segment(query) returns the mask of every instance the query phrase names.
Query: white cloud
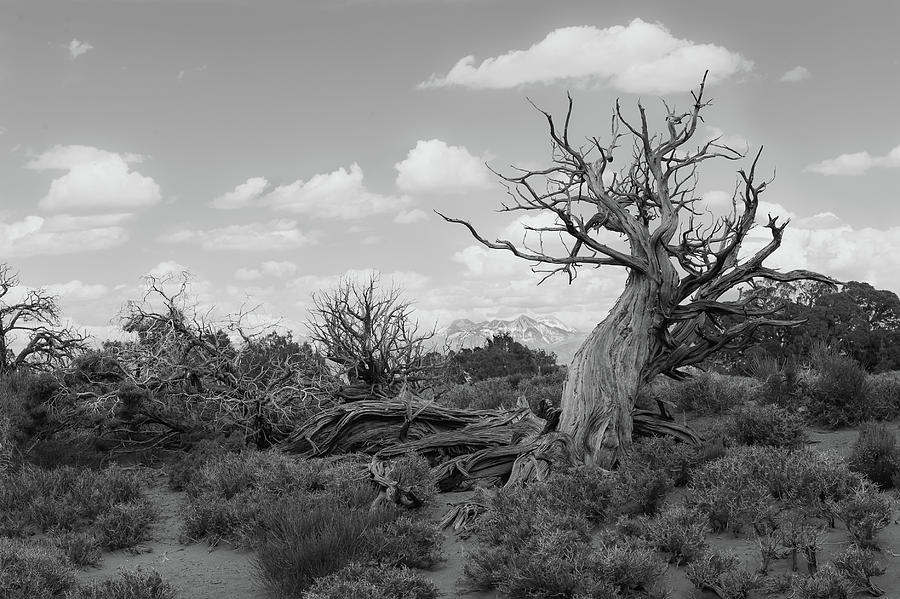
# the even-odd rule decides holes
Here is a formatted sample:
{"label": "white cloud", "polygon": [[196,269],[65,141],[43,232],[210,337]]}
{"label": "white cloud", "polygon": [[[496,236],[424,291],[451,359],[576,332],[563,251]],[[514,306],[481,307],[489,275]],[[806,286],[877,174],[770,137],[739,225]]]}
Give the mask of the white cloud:
{"label": "white cloud", "polygon": [[56,255],[107,249],[121,245],[127,241],[128,235],[124,228],[111,224],[115,219],[100,219],[96,225],[68,216],[46,218],[34,215],[29,215],[17,221],[8,221],[0,220],[0,253],[7,256]]}
{"label": "white cloud", "polygon": [[264,261],[261,266],[262,272],[270,276],[277,278],[284,278],[294,274],[298,268],[293,262],[287,261]]}
{"label": "white cloud", "polygon": [[698,85],[705,71],[709,70],[708,82],[714,83],[751,68],[753,63],[737,53],[713,44],[699,44],[689,40],[676,38],[661,24],[635,19],[626,26],[615,26],[602,29],[591,26],[566,27],[552,31],[544,39],[525,50],[517,50],[476,63],[475,57],[470,55],[459,60],[445,76],[433,75],[418,87],[428,88],[458,85],[472,88],[491,89],[511,88],[522,85],[576,80],[603,83],[622,91],[632,93],[666,93],[690,90]]}
{"label": "white cloud", "polygon": [[873,168],[900,168],[900,146],[897,146],[884,156],[874,156],[865,151],[861,152],[842,154],[835,158],[808,165],[804,170],[830,176],[856,176],[864,174]]}
{"label": "white cloud", "polygon": [[779,80],[781,82],[793,83],[803,81],[811,78],[811,74],[809,70],[802,66],[797,66],[784,73]]}
{"label": "white cloud", "polygon": [[404,210],[399,212],[394,218],[394,222],[401,224],[411,224],[428,219],[428,214],[420,209],[414,209],[410,210]]}
{"label": "white cloud", "polygon": [[147,275],[157,278],[163,278],[171,276],[180,276],[181,274],[190,271],[187,267],[176,261],[162,261],[148,271]]}
{"label": "white cloud", "polygon": [[263,276],[259,269],[245,268],[240,268],[235,271],[234,276],[235,279],[243,281],[252,281],[260,279]]}
{"label": "white cloud", "polygon": [[161,241],[173,243],[188,243],[197,245],[207,250],[248,250],[252,251],[267,250],[292,249],[314,244],[318,241],[318,234],[314,232],[304,232],[296,227],[296,220],[275,220],[263,223],[259,222],[240,225],[233,225],[205,230],[193,229],[181,229],[163,237]]}
{"label": "white cloud", "polygon": [[250,206],[262,196],[268,186],[268,182],[265,178],[259,177],[254,177],[237,186],[233,191],[224,194],[214,199],[211,203],[216,208],[229,210],[232,209],[244,208]]}
{"label": "white cloud", "polygon": [[277,187],[261,198],[261,202],[281,210],[323,218],[350,219],[366,218],[376,214],[396,211],[412,203],[412,199],[404,195],[400,196],[382,195],[368,191],[363,185],[364,173],[357,163],[350,165],[349,171],[342,167],[330,173],[315,175],[307,181],[298,180],[290,184]]}
{"label": "white cloud", "polygon": [[142,161],[143,157],[136,154],[121,154],[87,146],[75,145],[65,146],[57,145],[27,162],[26,168],[39,171],[52,170],[64,170],[69,172],[53,180],[47,194],[40,202],[41,207],[48,210],[107,208],[130,208],[155,204],[161,200],[160,187],[153,179],[132,170],[130,165]]}
{"label": "white cloud", "polygon": [[82,301],[95,300],[103,297],[109,293],[108,287],[101,284],[88,284],[78,280],[72,280],[64,283],[51,284],[44,286],[44,290],[53,295],[59,296],[63,300],[69,301],[73,300]]}
{"label": "white cloud", "polygon": [[317,218],[344,219],[349,220],[367,218],[376,214],[395,212],[413,203],[413,199],[406,195],[397,196],[374,193],[364,187],[364,172],[358,164],[353,163],[348,170],[342,167],[330,173],[317,174],[306,181],[300,179],[288,184],[272,187],[266,179],[259,177],[249,179],[234,190],[216,198],[213,203],[216,207],[227,209],[257,206],[264,206],[299,214],[304,214]]}
{"label": "white cloud", "polygon": [[471,154],[465,146],[450,146],[438,139],[418,140],[415,147],[409,151],[406,158],[394,166],[398,172],[396,183],[399,189],[409,192],[427,192],[464,193],[468,191],[492,188],[492,177],[485,165],[486,157],[478,157]]}
{"label": "white cloud", "polygon": [[70,59],[73,60],[93,49],[93,47],[90,43],[76,39],[72,39],[67,46]]}

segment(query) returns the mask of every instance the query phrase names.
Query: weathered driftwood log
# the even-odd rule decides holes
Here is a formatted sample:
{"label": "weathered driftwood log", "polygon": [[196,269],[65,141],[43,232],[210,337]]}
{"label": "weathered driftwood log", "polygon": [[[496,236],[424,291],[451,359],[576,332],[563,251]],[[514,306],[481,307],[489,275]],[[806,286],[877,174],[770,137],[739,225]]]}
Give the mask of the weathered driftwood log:
{"label": "weathered driftwood log", "polygon": [[[373,465],[413,452],[426,457],[433,466],[436,483],[441,491],[449,491],[476,480],[505,484],[544,479],[552,469],[572,465],[576,460],[571,437],[553,430],[552,421],[541,418],[523,403],[513,410],[467,410],[447,407],[409,396],[404,400],[364,400],[340,405],[324,410],[291,434],[281,445],[282,451],[309,457],[320,457],[353,452],[374,455]],[[700,444],[701,440],[692,430],[646,410],[635,410],[633,414],[634,434],[641,436],[670,435],[684,442]],[[372,470],[373,476],[384,488],[401,497],[405,491],[401,488],[393,488],[382,472]]]}

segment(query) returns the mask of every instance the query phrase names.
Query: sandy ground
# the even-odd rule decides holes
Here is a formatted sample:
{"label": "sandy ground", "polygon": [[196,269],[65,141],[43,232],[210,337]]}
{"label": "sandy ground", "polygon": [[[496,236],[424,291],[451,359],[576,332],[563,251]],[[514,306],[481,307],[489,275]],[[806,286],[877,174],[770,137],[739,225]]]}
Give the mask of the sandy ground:
{"label": "sandy ground", "polygon": [[159,508],[160,514],[152,532],[152,540],[138,548],[139,554],[125,550],[104,554],[101,566],[83,571],[80,576],[82,581],[95,580],[113,576],[121,569],[133,570],[139,568],[158,571],[163,578],[177,588],[182,599],[264,599],[269,597],[254,575],[251,552],[233,549],[224,544],[214,547],[203,544],[184,545],[179,543],[180,523],[179,512],[185,501],[185,495],[168,489],[165,473],[160,472],[153,477],[149,496]]}
{"label": "sandy ground", "polygon": [[[99,579],[115,575],[118,569],[154,569],[178,589],[182,599],[267,599],[268,595],[255,576],[251,552],[232,548],[224,544],[214,548],[204,544],[182,545],[178,541],[180,528],[179,512],[185,500],[184,494],[171,491],[167,488],[165,475],[160,471],[151,479],[151,497],[160,509],[160,517],[154,528],[151,541],[142,546],[139,553],[121,551],[105,554],[101,566],[81,572],[80,577],[83,581]],[[460,586],[466,555],[474,546],[474,541],[461,539],[451,531],[444,531],[444,561],[432,570],[423,572],[439,589],[443,598],[464,597],[470,599],[502,599],[499,592],[466,592]],[[886,574],[873,580],[886,592],[886,599],[900,599],[900,528],[897,520],[879,534],[878,541],[881,548],[880,559],[887,568]],[[707,540],[713,549],[735,551],[747,567],[756,568],[759,564],[758,551],[752,541],[744,537],[736,538],[729,533],[720,536],[710,535]],[[814,447],[823,450],[835,450],[846,456],[857,435],[855,430],[824,431],[812,430],[809,437]],[[685,569],[672,566],[667,572],[666,582],[672,592],[672,599],[714,597],[706,593],[697,594],[685,575]],[[837,527],[826,532],[819,563],[824,563],[848,545],[849,536],[839,521]],[[450,503],[466,497],[469,493],[452,493],[438,496],[437,501],[429,508],[428,517],[437,520],[444,514]],[[789,560],[781,560],[773,564],[773,572],[788,572]],[[801,572],[806,569],[802,556],[799,560]],[[889,425],[900,430],[900,424]]]}

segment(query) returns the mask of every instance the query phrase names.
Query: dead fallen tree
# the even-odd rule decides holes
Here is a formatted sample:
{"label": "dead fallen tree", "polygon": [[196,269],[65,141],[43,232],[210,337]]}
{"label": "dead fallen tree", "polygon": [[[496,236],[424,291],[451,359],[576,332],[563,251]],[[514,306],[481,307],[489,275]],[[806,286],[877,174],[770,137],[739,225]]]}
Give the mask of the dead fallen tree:
{"label": "dead fallen tree", "polygon": [[[324,410],[305,423],[279,445],[284,452],[311,458],[361,452],[373,456],[372,475],[393,497],[405,497],[402,487],[398,488],[398,481],[387,481],[381,463],[410,453],[424,456],[432,464],[435,481],[441,491],[454,490],[474,481],[513,484],[519,481],[544,479],[552,469],[574,464],[577,460],[570,436],[555,430],[552,414],[543,418],[529,409],[523,400],[517,408],[510,410],[470,410],[447,407],[405,393],[399,398],[385,401],[374,399],[341,404]],[[634,433],[639,436],[671,436],[683,442],[700,445],[701,438],[690,429],[647,410],[634,410],[633,415]]]}

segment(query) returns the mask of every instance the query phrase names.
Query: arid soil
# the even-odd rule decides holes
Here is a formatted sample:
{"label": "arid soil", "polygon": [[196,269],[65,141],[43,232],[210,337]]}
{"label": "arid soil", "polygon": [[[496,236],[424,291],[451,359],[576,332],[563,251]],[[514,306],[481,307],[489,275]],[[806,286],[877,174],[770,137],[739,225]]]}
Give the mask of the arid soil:
{"label": "arid soil", "polygon": [[[151,496],[161,511],[151,539],[137,552],[121,551],[105,554],[101,567],[88,569],[79,574],[84,581],[104,578],[115,574],[118,569],[154,569],[179,590],[182,599],[264,599],[269,596],[255,575],[252,552],[231,547],[225,543],[212,547],[202,543],[185,545],[179,542],[180,527],[179,512],[184,500],[184,494],[168,490],[164,473],[160,472],[152,477]],[[452,531],[444,531],[445,562],[425,574],[432,579],[445,598],[464,597],[471,599],[503,598],[499,592],[467,592],[460,586],[466,554],[474,547],[474,541],[458,538]],[[900,595],[900,526],[896,520],[879,534],[880,558],[888,572],[872,581],[885,590],[887,599]],[[710,535],[707,540],[713,549],[732,550],[738,554],[747,567],[757,567],[759,563],[758,551],[750,539],[725,535]],[[817,449],[833,450],[847,456],[857,435],[855,430],[824,431],[810,430],[810,440]],[[698,594],[685,576],[684,569],[673,567],[668,570],[667,581],[674,599],[693,597],[707,598],[707,593]],[[824,563],[848,545],[848,534],[839,521],[835,529],[827,531],[819,561]],[[444,514],[449,503],[467,497],[467,492],[438,495],[427,516],[437,520]],[[781,560],[773,564],[773,572],[788,572],[789,560]],[[805,569],[805,562],[800,558],[800,568]],[[900,431],[900,423],[890,425]]]}

